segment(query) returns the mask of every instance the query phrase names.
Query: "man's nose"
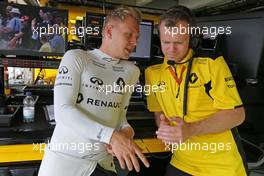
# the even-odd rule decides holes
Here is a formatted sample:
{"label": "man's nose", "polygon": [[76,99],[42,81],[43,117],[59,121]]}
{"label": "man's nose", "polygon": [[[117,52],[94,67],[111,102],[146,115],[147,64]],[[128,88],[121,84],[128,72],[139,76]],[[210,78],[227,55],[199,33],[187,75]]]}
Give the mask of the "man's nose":
{"label": "man's nose", "polygon": [[137,42],[137,37],[131,37],[130,43],[132,46],[136,46]]}
{"label": "man's nose", "polygon": [[169,44],[169,48],[168,46],[169,51],[176,51],[177,49],[177,48],[174,43]]}

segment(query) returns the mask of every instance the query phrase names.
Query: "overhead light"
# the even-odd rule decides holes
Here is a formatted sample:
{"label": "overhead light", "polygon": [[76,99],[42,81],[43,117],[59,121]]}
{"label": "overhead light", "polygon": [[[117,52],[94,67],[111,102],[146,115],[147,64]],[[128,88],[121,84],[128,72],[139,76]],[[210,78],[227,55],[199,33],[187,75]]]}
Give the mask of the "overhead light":
{"label": "overhead light", "polygon": [[76,20],[69,20],[70,24],[76,24]]}
{"label": "overhead light", "polygon": [[78,16],[77,15],[76,20],[83,20],[83,17],[82,16]]}

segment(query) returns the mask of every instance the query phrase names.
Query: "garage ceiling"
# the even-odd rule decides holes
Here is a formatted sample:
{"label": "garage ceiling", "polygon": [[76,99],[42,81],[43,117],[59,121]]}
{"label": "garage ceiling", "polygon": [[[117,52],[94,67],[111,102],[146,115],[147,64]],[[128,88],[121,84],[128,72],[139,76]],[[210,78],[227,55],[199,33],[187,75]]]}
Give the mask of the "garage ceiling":
{"label": "garage ceiling", "polygon": [[[166,9],[175,5],[183,5],[188,7],[196,12],[196,16],[204,16],[222,14],[232,13],[242,11],[249,11],[264,10],[264,0],[49,0],[49,5],[54,6],[59,3],[62,3],[71,5],[92,6],[109,8],[113,8],[114,5],[122,4],[139,7],[141,8],[142,12],[156,14],[160,14]],[[39,0],[9,0],[12,1],[24,1],[28,4],[32,4],[35,5],[39,3]]]}
{"label": "garage ceiling", "polygon": [[106,0],[103,2],[113,3],[117,3],[130,5],[142,7],[146,8],[159,9],[164,10],[169,8],[175,5],[183,5],[188,7],[198,13],[199,12],[205,11],[211,14],[229,13],[233,11],[234,12],[248,10],[259,10],[264,9],[264,0]]}
{"label": "garage ceiling", "polygon": [[153,8],[158,9],[167,9],[175,5],[183,5],[188,7],[192,9],[201,8],[201,7],[214,5],[227,3],[233,1],[231,0],[107,0],[104,2],[117,3],[131,5],[136,6]]}

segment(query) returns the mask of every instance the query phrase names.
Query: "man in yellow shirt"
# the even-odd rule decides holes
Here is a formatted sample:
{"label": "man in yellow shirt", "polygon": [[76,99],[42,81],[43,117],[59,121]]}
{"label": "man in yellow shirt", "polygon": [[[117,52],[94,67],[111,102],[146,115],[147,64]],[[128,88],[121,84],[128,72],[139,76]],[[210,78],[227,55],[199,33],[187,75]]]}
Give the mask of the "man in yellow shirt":
{"label": "man in yellow shirt", "polygon": [[159,88],[152,91],[147,97],[148,109],[155,114],[155,119],[159,127],[156,133],[158,139],[160,139],[172,150],[173,154],[170,164],[167,169],[165,176],[183,175],[214,176],[242,176],[246,174],[242,159],[237,146],[236,141],[231,131],[231,129],[239,125],[244,121],[245,117],[244,109],[241,100],[237,91],[235,82],[229,69],[223,57],[215,55],[207,56],[199,56],[199,53],[194,53],[194,39],[191,32],[180,32],[181,27],[187,29],[195,25],[195,20],[191,12],[188,8],[181,6],[175,6],[167,11],[161,16],[159,28],[162,50],[165,56],[163,64],[154,65],[146,69],[145,73],[146,79],[146,85],[153,87],[155,86]]}

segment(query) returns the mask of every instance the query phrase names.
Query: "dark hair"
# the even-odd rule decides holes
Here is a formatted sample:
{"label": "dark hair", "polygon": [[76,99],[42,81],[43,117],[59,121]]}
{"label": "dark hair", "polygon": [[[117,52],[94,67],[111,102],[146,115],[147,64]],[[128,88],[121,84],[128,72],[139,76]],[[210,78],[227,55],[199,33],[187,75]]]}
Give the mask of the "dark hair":
{"label": "dark hair", "polygon": [[[191,10],[188,8],[184,6],[173,6],[173,7],[169,9],[161,15],[159,25],[160,28],[160,24],[164,22],[165,26],[168,27],[172,27],[176,26],[179,21],[184,21],[188,23],[190,31],[188,29],[190,36],[189,47],[195,50],[196,50],[199,45],[200,39],[200,37],[199,32],[197,35],[197,30],[199,30],[196,25],[196,22],[195,17]],[[159,27],[158,30],[159,32]]]}
{"label": "dark hair", "polygon": [[186,21],[190,26],[196,26],[196,24],[195,17],[190,9],[184,6],[180,6],[174,6],[169,9],[161,15],[160,20],[159,26],[162,22],[165,22],[165,26],[167,27],[171,27],[175,26],[178,22],[182,20],[182,21]]}

